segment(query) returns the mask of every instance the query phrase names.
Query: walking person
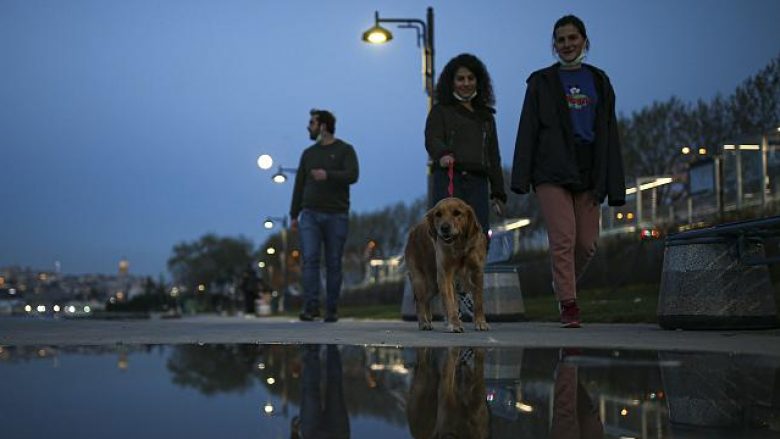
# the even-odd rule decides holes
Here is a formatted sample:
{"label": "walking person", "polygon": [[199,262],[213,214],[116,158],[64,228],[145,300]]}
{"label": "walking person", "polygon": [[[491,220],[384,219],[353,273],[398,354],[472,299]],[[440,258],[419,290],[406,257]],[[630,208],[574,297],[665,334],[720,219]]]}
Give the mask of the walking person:
{"label": "walking person", "polygon": [[256,313],[256,301],[260,293],[260,280],[258,277],[254,268],[254,263],[249,263],[241,275],[239,286],[240,289],[243,294],[244,311],[246,316],[255,315]]}
{"label": "walking person", "polygon": [[615,94],[609,79],[604,71],[583,62],[590,46],[584,23],[575,15],[566,15],[558,20],[553,27],[553,50],[559,60],[555,64],[532,73],[527,80],[527,87],[516,140],[510,188],[517,193],[526,195],[532,188],[537,195],[542,215],[547,227],[552,269],[553,291],[559,303],[560,317],[563,327],[576,328],[582,323],[577,302],[577,281],[595,253],[599,231],[600,205],[607,197],[609,206],[625,205],[625,181],[615,113]]}
{"label": "walking person", "polygon": [[342,363],[338,346],[330,344],[325,346],[325,380],[322,379],[321,345],[306,345],[301,348],[302,365],[300,409],[300,415],[292,420],[292,438],[313,439],[347,439],[351,438],[349,416],[344,395]]}
{"label": "walking person", "polygon": [[303,262],[302,282],[304,291],[304,302],[299,318],[304,321],[310,321],[320,316],[320,255],[324,245],[326,273],[326,291],[325,322],[337,322],[338,301],[342,282],[342,256],[348,232],[350,197],[350,186],[357,182],[359,173],[357,156],[352,145],[334,137],[336,124],[335,116],[327,110],[310,110],[310,120],[307,128],[311,139],[317,142],[302,153],[296,175],[290,211],[291,228],[299,230]]}
{"label": "walking person", "polygon": [[[504,187],[504,182],[494,116],[495,99],[490,76],[484,64],[475,55],[463,53],[451,59],[444,68],[439,78],[435,93],[435,103],[427,118],[425,132],[426,149],[432,161],[432,188],[431,207],[443,198],[454,196],[461,199],[474,209],[483,232],[487,235],[489,228],[489,215],[491,203],[497,214],[502,215],[507,197]],[[452,187],[450,188],[450,169],[452,169]]]}

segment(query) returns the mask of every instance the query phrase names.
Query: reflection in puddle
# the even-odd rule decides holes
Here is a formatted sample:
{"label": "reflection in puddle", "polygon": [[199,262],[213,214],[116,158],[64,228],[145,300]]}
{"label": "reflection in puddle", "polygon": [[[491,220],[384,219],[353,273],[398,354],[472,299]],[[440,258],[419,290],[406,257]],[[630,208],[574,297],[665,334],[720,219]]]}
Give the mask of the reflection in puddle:
{"label": "reflection in puddle", "polygon": [[219,436],[271,438],[529,438],[780,438],[780,358],[700,353],[560,349],[397,348],[324,345],[241,345],[112,346],[92,347],[0,347],[0,437],[212,437]]}

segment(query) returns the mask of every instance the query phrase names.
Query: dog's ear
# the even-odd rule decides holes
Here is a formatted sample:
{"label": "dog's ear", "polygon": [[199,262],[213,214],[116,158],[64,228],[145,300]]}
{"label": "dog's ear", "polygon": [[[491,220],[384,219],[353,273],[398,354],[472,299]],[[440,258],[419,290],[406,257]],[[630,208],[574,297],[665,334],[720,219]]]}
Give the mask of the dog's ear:
{"label": "dog's ear", "polygon": [[468,236],[472,237],[477,236],[482,232],[482,228],[472,207],[465,203],[464,202],[468,218],[467,223]]}
{"label": "dog's ear", "polygon": [[437,236],[434,217],[436,209],[434,208],[429,210],[426,214],[425,218],[427,226],[427,230],[429,235],[431,239],[436,240]]}

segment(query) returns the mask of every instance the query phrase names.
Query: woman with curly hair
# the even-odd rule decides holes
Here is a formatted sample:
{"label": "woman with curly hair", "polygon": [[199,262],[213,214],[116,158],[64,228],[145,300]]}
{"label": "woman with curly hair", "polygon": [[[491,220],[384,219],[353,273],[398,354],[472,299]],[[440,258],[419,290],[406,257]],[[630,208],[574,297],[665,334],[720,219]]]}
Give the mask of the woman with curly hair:
{"label": "woman with curly hair", "polygon": [[506,197],[494,116],[495,101],[491,79],[484,64],[476,56],[469,54],[460,54],[448,62],[440,75],[435,93],[435,103],[428,116],[425,130],[426,148],[432,161],[432,188],[431,207],[443,198],[454,196],[463,200],[473,208],[485,234],[489,228],[489,214],[491,199],[497,214],[502,215]]}

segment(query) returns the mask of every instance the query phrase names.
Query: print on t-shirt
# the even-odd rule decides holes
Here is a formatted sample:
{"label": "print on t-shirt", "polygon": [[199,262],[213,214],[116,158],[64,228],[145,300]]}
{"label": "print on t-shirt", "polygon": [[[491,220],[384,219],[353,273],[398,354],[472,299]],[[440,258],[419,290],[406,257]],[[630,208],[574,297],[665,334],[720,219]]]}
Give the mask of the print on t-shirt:
{"label": "print on t-shirt", "polygon": [[570,110],[580,110],[587,107],[590,103],[590,97],[583,93],[579,85],[575,84],[568,89],[566,97],[567,102]]}

